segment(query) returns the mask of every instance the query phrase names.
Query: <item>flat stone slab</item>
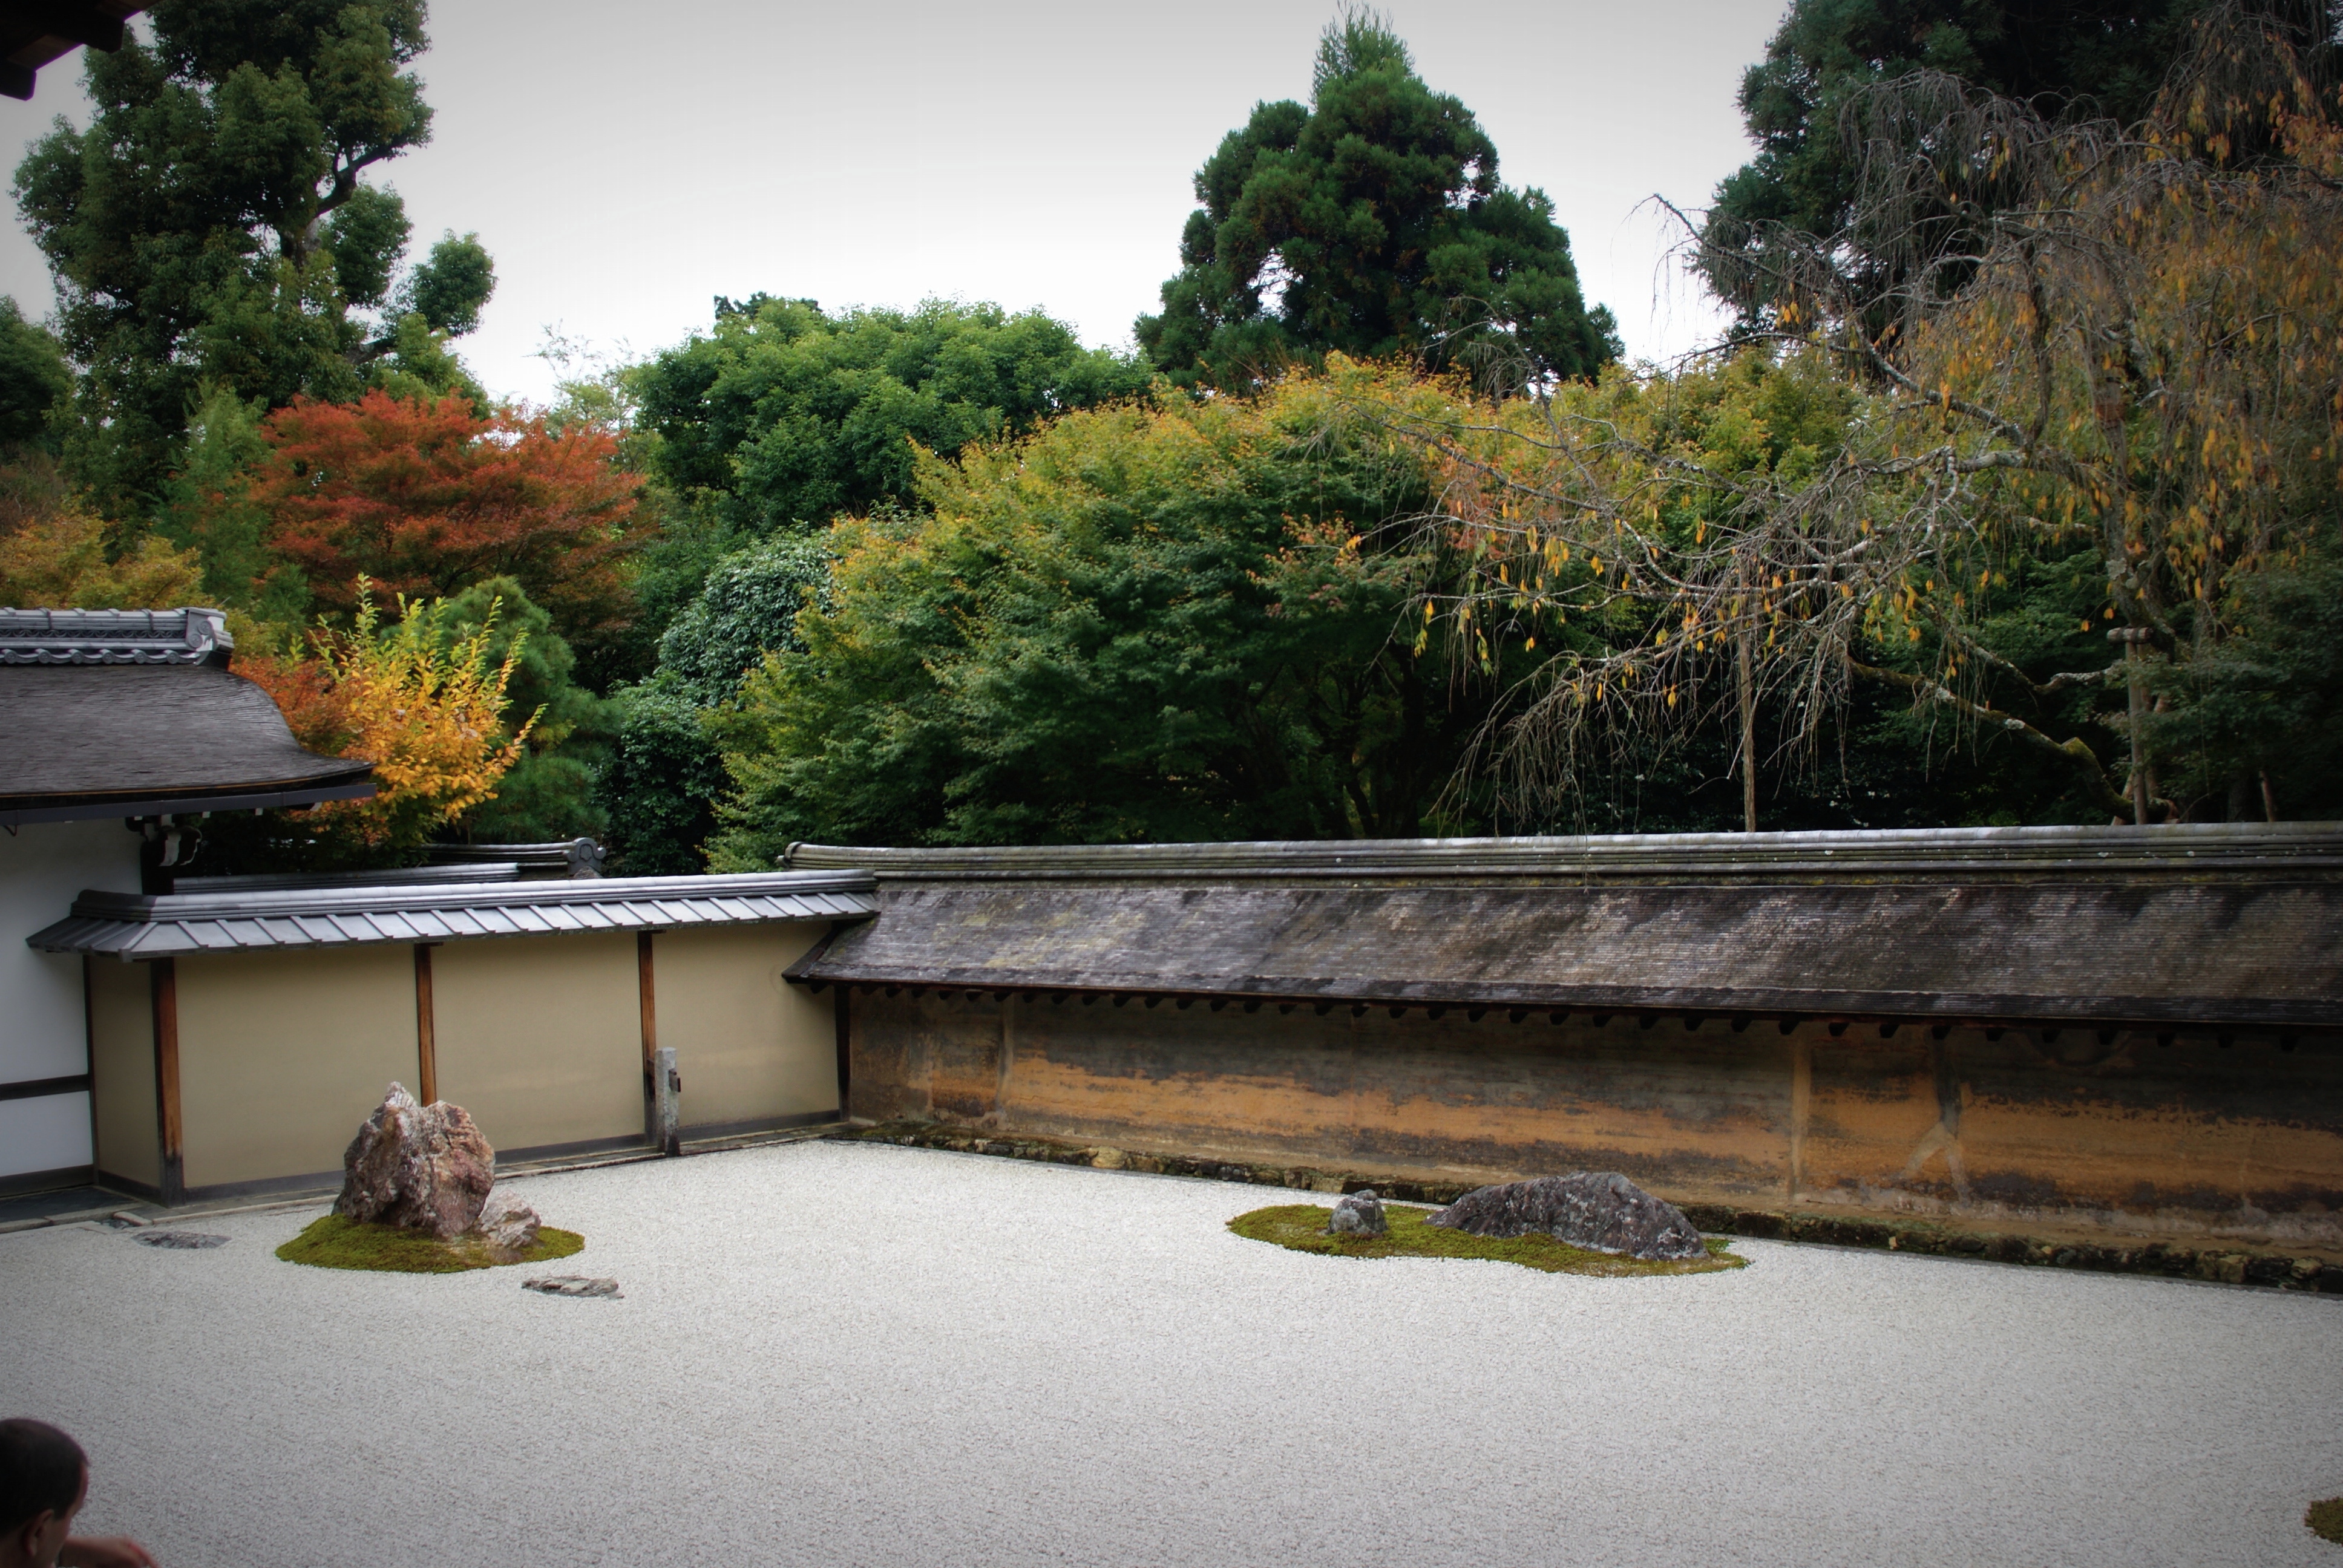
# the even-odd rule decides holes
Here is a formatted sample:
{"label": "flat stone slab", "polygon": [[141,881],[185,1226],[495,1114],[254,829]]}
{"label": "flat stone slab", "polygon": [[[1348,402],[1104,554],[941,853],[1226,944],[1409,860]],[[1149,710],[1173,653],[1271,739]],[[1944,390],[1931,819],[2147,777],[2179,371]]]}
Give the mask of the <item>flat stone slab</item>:
{"label": "flat stone slab", "polygon": [[226,1245],[229,1240],[227,1236],[180,1231],[147,1229],[138,1231],[131,1239],[143,1245],[167,1250],[206,1250]]}
{"label": "flat stone slab", "polygon": [[523,1282],[522,1289],[550,1295],[580,1297],[620,1298],[622,1293],[616,1279],[568,1275],[532,1278]]}

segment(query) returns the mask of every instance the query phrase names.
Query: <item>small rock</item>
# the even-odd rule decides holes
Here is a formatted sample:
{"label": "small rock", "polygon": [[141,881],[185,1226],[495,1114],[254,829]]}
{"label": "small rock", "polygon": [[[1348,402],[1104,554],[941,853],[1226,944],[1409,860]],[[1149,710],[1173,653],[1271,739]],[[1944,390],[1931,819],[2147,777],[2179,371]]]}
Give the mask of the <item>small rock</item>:
{"label": "small rock", "polygon": [[523,1289],[551,1295],[583,1297],[619,1298],[622,1294],[615,1279],[567,1275],[556,1275],[531,1279],[523,1282]]}
{"label": "small rock", "polygon": [[345,1154],[346,1181],[333,1211],[352,1219],[415,1230],[446,1241],[475,1228],[493,1182],[494,1151],[462,1108],[441,1101],[423,1108],[396,1081],[383,1101],[361,1127]]}
{"label": "small rock", "polygon": [[485,1241],[492,1251],[509,1261],[518,1261],[538,1240],[542,1221],[533,1209],[507,1192],[492,1191],[483,1207],[475,1232]]}
{"label": "small rock", "polygon": [[1340,1234],[1380,1235],[1387,1233],[1388,1226],[1381,1202],[1373,1190],[1365,1190],[1340,1199],[1331,1211],[1326,1233]]}
{"label": "small rock", "polygon": [[137,1231],[131,1239],[141,1244],[170,1250],[206,1250],[225,1245],[229,1240],[227,1236],[176,1231],[147,1229]]}
{"label": "small rock", "polygon": [[1699,1231],[1678,1208],[1649,1193],[1617,1172],[1578,1172],[1478,1189],[1427,1217],[1427,1222],[1484,1236],[1504,1238],[1543,1231],[1574,1246],[1649,1261],[1680,1261],[1702,1258],[1706,1252]]}

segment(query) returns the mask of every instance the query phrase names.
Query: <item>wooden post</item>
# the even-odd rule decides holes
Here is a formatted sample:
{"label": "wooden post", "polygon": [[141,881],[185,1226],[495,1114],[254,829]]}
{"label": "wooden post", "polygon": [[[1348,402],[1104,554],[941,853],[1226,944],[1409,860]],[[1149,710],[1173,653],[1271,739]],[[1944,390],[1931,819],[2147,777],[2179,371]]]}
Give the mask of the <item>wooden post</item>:
{"label": "wooden post", "polygon": [[1791,1066],[1792,1070],[1788,1169],[1786,1178],[1785,1204],[1795,1204],[1799,1199],[1804,1181],[1804,1154],[1810,1117],[1812,1081],[1811,1043],[1802,1037],[1793,1040]]}
{"label": "wooden post", "polygon": [[850,1115],[851,1048],[851,986],[842,981],[833,986],[836,1047],[836,1072],[839,1094],[839,1115],[842,1120]]}
{"label": "wooden post", "polygon": [[85,1028],[85,1063],[89,1078],[90,1141],[93,1177],[102,1166],[104,1156],[99,1145],[97,1062],[95,1030],[93,954],[83,952],[81,963]]}
{"label": "wooden post", "polygon": [[160,1152],[158,1195],[163,1205],[176,1205],[185,1201],[182,1116],[176,1009],[175,959],[163,958],[150,960],[150,988],[152,1002]]}
{"label": "wooden post", "polygon": [[657,1141],[663,1153],[669,1157],[679,1157],[682,1153],[679,1139],[681,1082],[677,1065],[677,1053],[673,1048],[658,1048],[655,1052],[654,1070],[657,1091]]}
{"label": "wooden post", "polygon": [[436,1054],[436,1018],[431,953],[432,944],[418,943],[413,948],[417,1016],[418,1097],[426,1107],[438,1101]]}
{"label": "wooden post", "polygon": [[1009,1100],[1015,1048],[1014,1023],[1015,996],[1002,998],[1001,1004],[1000,1050],[993,1117],[1001,1125],[1007,1126],[1007,1103]]}
{"label": "wooden post", "polygon": [[645,930],[637,933],[640,1043],[642,1058],[646,1141],[659,1143],[658,1091],[655,1074],[656,1053],[658,1050],[652,932]]}

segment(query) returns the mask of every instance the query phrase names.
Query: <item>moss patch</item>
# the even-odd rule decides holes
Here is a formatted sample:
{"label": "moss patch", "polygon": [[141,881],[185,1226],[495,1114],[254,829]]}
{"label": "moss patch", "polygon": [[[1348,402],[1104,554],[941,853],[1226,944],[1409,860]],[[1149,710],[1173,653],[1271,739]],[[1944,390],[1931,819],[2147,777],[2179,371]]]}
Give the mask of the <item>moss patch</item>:
{"label": "moss patch", "polygon": [[287,1261],[318,1267],[400,1272],[443,1273],[494,1267],[506,1262],[536,1263],[570,1256],[584,1248],[584,1238],[578,1233],[548,1227],[540,1229],[536,1243],[518,1258],[498,1259],[477,1239],[443,1241],[407,1230],[328,1215],[311,1223],[297,1237],[277,1248],[276,1256]]}
{"label": "moss patch", "polygon": [[1302,1251],[1353,1258],[1441,1257],[1499,1261],[1544,1271],[1605,1277],[1624,1277],[1698,1273],[1745,1267],[1747,1260],[1731,1253],[1725,1239],[1708,1238],[1706,1259],[1681,1261],[1644,1261],[1579,1248],[1543,1234],[1507,1239],[1489,1238],[1425,1223],[1431,1210],[1384,1204],[1388,1232],[1381,1237],[1325,1234],[1329,1209],[1314,1204],[1281,1205],[1252,1211],[1229,1221],[1229,1228],[1238,1235]]}
{"label": "moss patch", "polygon": [[2343,1544],[2343,1496],[2312,1503],[2307,1511],[2303,1523],[2313,1532],[2328,1542]]}

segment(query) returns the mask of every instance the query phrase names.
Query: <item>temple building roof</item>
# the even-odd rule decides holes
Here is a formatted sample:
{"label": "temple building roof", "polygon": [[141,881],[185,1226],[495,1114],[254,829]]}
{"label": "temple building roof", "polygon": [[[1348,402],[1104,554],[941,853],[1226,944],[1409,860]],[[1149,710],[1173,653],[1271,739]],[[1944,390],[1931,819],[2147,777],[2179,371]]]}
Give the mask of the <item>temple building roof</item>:
{"label": "temple building roof", "polygon": [[0,610],[0,824],[297,806],[372,795],[371,764],[363,759],[319,756],[299,746],[269,695],[226,668],[233,646],[217,610],[191,608],[168,611]]}

